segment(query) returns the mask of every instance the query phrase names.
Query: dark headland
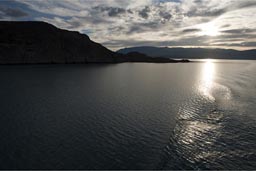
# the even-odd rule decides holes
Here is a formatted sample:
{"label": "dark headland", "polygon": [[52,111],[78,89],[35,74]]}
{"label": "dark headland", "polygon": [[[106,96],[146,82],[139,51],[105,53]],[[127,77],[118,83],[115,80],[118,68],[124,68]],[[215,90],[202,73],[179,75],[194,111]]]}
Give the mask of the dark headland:
{"label": "dark headland", "polygon": [[31,21],[27,22],[7,21],[0,21],[0,64],[48,64],[52,63],[57,64],[82,63],[109,63],[132,62],[142,62],[163,63],[190,62],[187,60],[176,60],[160,57],[150,57],[142,53],[136,52],[130,52],[126,54],[123,54],[111,51],[100,44],[92,41],[87,35],[77,32],[60,29],[50,24],[43,22],[37,22]]}

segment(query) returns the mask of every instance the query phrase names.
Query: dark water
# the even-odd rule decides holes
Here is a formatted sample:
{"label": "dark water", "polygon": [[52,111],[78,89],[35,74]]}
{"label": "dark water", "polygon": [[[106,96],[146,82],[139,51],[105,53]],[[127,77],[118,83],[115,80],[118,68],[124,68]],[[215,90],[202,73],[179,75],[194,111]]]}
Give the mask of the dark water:
{"label": "dark water", "polygon": [[0,66],[0,169],[256,169],[256,62],[252,61],[207,61],[209,62],[182,64],[138,64],[132,63],[109,65],[78,65]]}

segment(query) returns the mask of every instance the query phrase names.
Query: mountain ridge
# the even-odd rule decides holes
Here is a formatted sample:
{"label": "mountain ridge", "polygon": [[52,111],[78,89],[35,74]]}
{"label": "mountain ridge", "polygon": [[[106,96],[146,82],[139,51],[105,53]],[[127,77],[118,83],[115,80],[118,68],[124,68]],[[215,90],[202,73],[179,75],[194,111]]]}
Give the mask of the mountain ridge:
{"label": "mountain ridge", "polygon": [[205,59],[209,58],[218,59],[251,59],[256,60],[256,49],[248,50],[241,51],[233,49],[224,49],[218,48],[214,49],[208,48],[185,48],[181,47],[175,48],[162,47],[144,46],[140,46],[138,47],[124,48],[117,51],[119,53],[126,54],[132,52],[136,52],[143,53],[149,56],[154,57],[158,56],[160,57],[171,58],[192,59]]}

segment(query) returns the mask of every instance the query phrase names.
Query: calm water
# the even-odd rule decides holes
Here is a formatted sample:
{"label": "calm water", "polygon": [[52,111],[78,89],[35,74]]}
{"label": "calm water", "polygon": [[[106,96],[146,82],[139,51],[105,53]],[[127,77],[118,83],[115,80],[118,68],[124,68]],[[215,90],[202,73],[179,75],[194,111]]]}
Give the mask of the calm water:
{"label": "calm water", "polygon": [[67,65],[13,66],[0,66],[0,169],[256,169],[256,61],[209,61],[199,63],[177,64],[139,64],[131,63],[107,65]]}

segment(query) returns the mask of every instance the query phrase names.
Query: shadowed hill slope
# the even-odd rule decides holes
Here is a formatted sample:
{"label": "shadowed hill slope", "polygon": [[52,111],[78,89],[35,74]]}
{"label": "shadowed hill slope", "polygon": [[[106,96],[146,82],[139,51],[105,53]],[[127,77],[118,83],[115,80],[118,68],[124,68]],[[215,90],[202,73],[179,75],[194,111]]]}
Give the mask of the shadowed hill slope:
{"label": "shadowed hill slope", "polygon": [[47,23],[41,22],[10,22],[0,21],[0,63],[76,63],[99,62],[111,62],[115,61],[116,53],[109,50],[101,45],[90,40],[87,35],[75,32],[59,29]]}

